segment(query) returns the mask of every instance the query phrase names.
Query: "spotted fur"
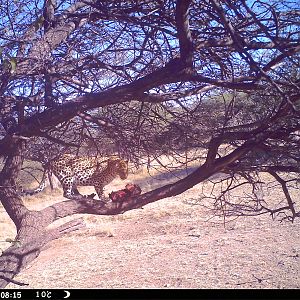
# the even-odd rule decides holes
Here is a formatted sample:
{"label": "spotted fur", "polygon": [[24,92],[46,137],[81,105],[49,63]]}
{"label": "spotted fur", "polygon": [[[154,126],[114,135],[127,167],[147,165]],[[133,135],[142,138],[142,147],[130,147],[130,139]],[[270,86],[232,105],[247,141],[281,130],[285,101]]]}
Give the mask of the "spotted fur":
{"label": "spotted fur", "polygon": [[111,157],[107,159],[96,157],[77,157],[74,155],[66,154],[49,163],[49,167],[53,173],[59,180],[63,186],[64,196],[69,199],[77,198],[80,195],[77,189],[78,186],[94,186],[94,187],[99,198],[103,195],[103,188],[118,176],[123,180],[127,178],[128,174],[128,162],[118,157]]}
{"label": "spotted fur", "polygon": [[39,193],[45,189],[46,185],[46,172],[44,172],[42,180],[40,183],[38,188],[34,189],[24,189],[20,185],[18,193],[20,196],[31,196],[35,194]]}

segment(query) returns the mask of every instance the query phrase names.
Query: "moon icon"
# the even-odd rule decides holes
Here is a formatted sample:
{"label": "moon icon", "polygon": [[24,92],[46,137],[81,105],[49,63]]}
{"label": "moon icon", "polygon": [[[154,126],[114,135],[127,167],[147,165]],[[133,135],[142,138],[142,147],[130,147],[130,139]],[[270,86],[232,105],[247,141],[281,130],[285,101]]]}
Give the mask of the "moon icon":
{"label": "moon icon", "polygon": [[71,294],[70,293],[69,291],[64,290],[64,291],[66,294],[67,295],[62,298],[69,298]]}

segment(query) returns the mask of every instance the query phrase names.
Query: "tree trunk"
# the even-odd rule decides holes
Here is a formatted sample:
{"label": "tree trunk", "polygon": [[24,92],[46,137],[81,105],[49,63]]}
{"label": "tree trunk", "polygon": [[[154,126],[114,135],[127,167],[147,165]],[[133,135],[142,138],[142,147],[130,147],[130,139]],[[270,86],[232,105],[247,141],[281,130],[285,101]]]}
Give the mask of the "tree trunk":
{"label": "tree trunk", "polygon": [[5,250],[0,258],[0,287],[3,288],[10,282],[14,282],[13,277],[17,274],[39,255],[45,245],[51,241],[60,237],[67,233],[83,228],[84,224],[82,219],[77,219],[64,224],[54,229],[46,230],[48,225],[61,218],[79,213],[84,214],[109,215],[116,215],[132,209],[136,209],[155,201],[180,194],[208,178],[236,160],[252,148],[246,143],[225,156],[215,160],[212,158],[185,178],[173,183],[143,194],[137,197],[126,200],[126,202],[107,202],[84,196],[80,199],[63,201],[52,205],[40,211],[31,211],[27,209],[13,187],[4,185],[12,184],[17,173],[19,172],[22,161],[20,153],[7,158],[5,165],[0,175],[0,184],[4,186],[0,191],[0,198],[4,207],[16,225],[17,229],[16,243],[6,250]]}

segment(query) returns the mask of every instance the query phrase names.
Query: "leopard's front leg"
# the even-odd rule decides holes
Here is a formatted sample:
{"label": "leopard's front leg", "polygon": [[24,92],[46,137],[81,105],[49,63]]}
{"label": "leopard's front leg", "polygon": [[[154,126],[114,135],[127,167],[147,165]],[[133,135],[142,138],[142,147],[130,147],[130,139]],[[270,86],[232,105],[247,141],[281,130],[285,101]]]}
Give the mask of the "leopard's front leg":
{"label": "leopard's front leg", "polygon": [[103,191],[104,187],[103,185],[95,185],[94,187],[97,194],[100,200],[103,200],[104,199],[103,195]]}
{"label": "leopard's front leg", "polygon": [[82,197],[82,196],[77,189],[77,188],[74,184],[74,179],[71,177],[67,177],[63,179],[62,184],[64,193],[63,195],[64,197],[72,200],[73,199],[83,198]]}

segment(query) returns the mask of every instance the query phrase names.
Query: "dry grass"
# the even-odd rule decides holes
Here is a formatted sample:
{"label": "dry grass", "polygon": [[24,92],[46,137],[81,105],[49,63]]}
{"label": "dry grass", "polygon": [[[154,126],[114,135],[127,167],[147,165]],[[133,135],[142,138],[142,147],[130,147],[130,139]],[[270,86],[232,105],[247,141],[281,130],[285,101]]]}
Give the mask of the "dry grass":
{"label": "dry grass", "polygon": [[[300,241],[299,236],[300,222],[290,223],[272,221],[269,216],[236,219],[226,224],[225,229],[221,218],[208,221],[211,217],[210,212],[198,205],[189,205],[198,201],[204,184],[200,184],[180,195],[152,203],[141,209],[133,210],[117,216],[105,216],[83,215],[86,224],[86,228],[60,239],[53,241],[29,267],[16,277],[18,281],[30,283],[29,288],[171,288],[175,287],[184,288],[300,288]],[[144,169],[129,177],[126,181],[116,180],[104,190],[106,195],[112,190],[120,189],[128,182],[139,183],[144,191],[157,187],[176,179],[167,174],[152,173],[152,178]],[[53,203],[63,200],[61,189],[53,191],[48,190],[38,195],[24,198],[26,205],[31,209],[41,209]],[[13,224],[0,205],[0,240],[14,237],[15,231]],[[272,188],[266,198],[279,203],[281,195]],[[73,216],[55,222],[54,226],[79,216]],[[84,193],[92,193],[92,188],[84,187],[79,190]],[[205,183],[205,191],[209,192],[210,183]],[[21,288],[10,283],[9,288]],[[239,190],[240,196],[247,191]],[[3,242],[0,247],[5,249]],[[298,196],[295,190],[294,197]]]}

